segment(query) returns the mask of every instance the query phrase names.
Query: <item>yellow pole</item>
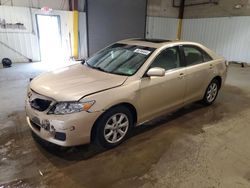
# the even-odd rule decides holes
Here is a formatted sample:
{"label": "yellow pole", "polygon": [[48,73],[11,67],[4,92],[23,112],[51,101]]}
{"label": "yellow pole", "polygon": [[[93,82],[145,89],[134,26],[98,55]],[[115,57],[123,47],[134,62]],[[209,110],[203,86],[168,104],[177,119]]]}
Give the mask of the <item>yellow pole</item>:
{"label": "yellow pole", "polygon": [[77,60],[78,56],[78,44],[79,46],[78,42],[79,41],[78,38],[79,40],[78,32],[78,26],[79,28],[78,24],[79,14],[77,10],[74,10],[73,13],[73,47],[72,49],[73,53],[72,53],[74,58],[76,58]]}
{"label": "yellow pole", "polygon": [[183,19],[178,19],[178,26],[177,35],[177,39],[180,40],[181,39],[182,27],[182,23]]}
{"label": "yellow pole", "polygon": [[179,14],[178,19],[179,17],[178,22],[177,35],[177,39],[179,40],[181,39],[182,29],[183,18],[184,14],[185,4],[185,0],[181,0],[180,3]]}

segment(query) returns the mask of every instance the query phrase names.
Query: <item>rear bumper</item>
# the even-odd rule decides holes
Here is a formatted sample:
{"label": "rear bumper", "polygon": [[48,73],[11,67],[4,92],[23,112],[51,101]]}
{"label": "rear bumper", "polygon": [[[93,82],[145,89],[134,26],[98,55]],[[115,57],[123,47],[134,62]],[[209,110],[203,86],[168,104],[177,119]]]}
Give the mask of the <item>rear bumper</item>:
{"label": "rear bumper", "polygon": [[228,70],[228,66],[226,66],[226,70],[223,72],[221,78],[222,76],[222,81],[221,86],[222,88],[225,84],[225,83],[227,76]]}
{"label": "rear bumper", "polygon": [[102,112],[87,113],[89,112],[82,112],[65,115],[48,115],[44,112],[40,112],[30,107],[29,103],[26,101],[26,119],[29,126],[32,131],[38,136],[42,139],[57,145],[62,146],[73,146],[90,143],[91,135],[91,130],[96,120]]}

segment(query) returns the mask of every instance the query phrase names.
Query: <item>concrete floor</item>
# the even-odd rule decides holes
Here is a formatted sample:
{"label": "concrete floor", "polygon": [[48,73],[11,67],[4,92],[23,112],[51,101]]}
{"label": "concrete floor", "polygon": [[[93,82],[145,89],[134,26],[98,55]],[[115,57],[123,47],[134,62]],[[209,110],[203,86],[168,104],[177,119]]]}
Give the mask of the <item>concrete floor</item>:
{"label": "concrete floor", "polygon": [[24,101],[28,79],[44,70],[36,64],[16,64],[11,69],[0,69],[0,183],[0,187],[107,187],[125,188],[130,187],[190,187],[194,188],[209,187],[250,187],[250,83],[250,68],[240,68],[240,66],[230,66],[226,85],[220,93],[218,98],[214,105],[205,108],[199,104],[192,104],[174,113],[159,118],[136,129],[133,136],[117,148],[107,151],[103,151],[91,145],[77,147],[65,149],[49,145],[38,140],[34,140],[25,121]]}

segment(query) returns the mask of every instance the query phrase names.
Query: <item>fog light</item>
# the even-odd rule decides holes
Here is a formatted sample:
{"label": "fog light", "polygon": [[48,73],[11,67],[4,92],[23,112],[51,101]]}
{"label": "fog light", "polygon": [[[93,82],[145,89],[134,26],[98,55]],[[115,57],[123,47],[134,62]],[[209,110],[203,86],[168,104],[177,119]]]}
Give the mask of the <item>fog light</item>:
{"label": "fog light", "polygon": [[57,132],[56,131],[55,136],[54,138],[61,141],[65,141],[66,139],[66,134],[61,132]]}

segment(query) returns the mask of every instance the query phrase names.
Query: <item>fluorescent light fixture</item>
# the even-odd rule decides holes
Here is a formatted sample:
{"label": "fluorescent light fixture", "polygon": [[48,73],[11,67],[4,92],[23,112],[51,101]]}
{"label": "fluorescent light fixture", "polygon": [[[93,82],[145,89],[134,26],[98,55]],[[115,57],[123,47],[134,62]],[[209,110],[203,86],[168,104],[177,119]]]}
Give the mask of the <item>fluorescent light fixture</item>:
{"label": "fluorescent light fixture", "polygon": [[234,7],[236,9],[240,9],[244,6],[241,4],[235,4]]}

